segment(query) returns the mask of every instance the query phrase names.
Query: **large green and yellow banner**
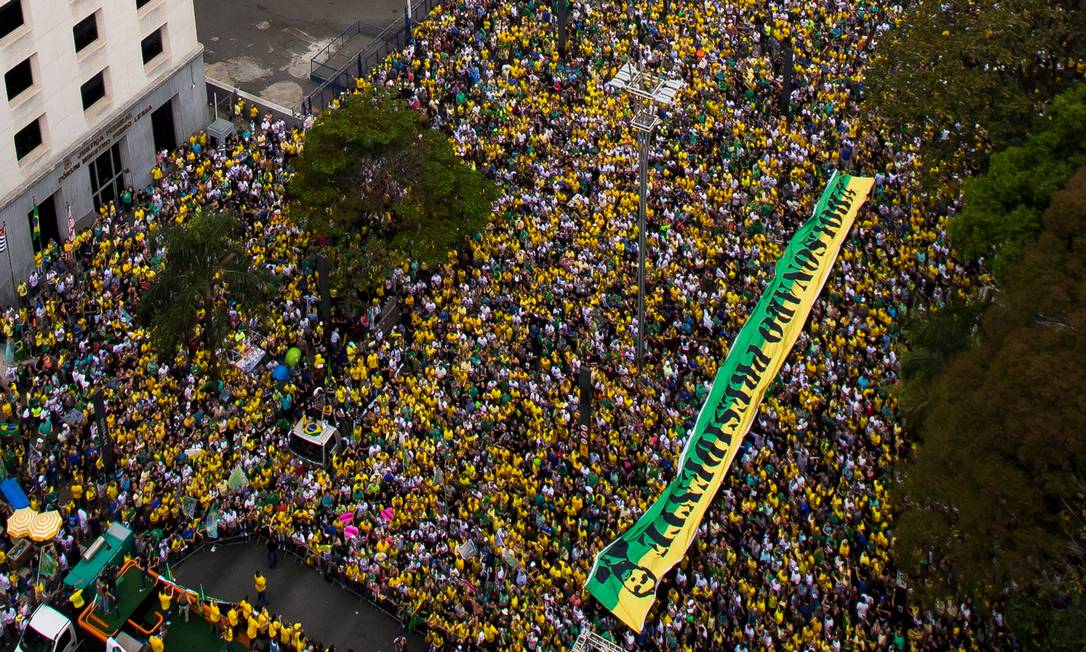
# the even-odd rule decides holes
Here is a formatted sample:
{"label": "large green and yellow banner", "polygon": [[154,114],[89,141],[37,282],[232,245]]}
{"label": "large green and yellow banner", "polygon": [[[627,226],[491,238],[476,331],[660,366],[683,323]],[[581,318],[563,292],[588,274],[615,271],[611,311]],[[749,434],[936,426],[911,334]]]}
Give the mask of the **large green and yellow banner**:
{"label": "large green and yellow banner", "polygon": [[810,219],[794,235],[777,265],[775,275],[737,337],[717,375],[680,458],[678,475],[642,517],[627,531],[598,554],[587,582],[587,590],[631,629],[640,632],[654,600],[658,581],[684,557],[705,514],[755,417],[763,397],[802,330],[812,306],[831,273],[832,266],[859,209],[872,187],[872,179],[852,177],[834,172]]}

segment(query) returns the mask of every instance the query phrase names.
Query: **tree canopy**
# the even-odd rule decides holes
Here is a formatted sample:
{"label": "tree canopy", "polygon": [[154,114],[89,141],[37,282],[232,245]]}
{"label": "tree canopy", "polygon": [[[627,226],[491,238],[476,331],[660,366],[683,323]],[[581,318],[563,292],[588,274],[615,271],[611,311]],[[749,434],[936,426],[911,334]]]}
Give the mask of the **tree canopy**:
{"label": "tree canopy", "polygon": [[1000,148],[1021,136],[1035,114],[1081,70],[1081,61],[1086,52],[1086,10],[1080,0],[921,0],[913,5],[882,41],[866,77],[870,108],[886,122],[926,136],[929,169],[948,169],[947,160],[955,160],[964,152],[969,163],[980,164],[990,147]]}
{"label": "tree canopy", "polygon": [[498,192],[491,182],[457,156],[445,135],[424,127],[421,116],[388,91],[378,88],[350,96],[339,110],[325,113],[307,136],[305,149],[297,161],[296,174],[287,189],[293,212],[303,218],[307,227],[327,242],[326,252],[332,264],[333,289],[340,304],[350,304],[374,290],[390,267],[412,260],[424,265],[439,263],[485,227]]}
{"label": "tree canopy", "polygon": [[[1021,257],[1008,267],[1002,290],[979,318],[979,343],[950,356],[939,374],[923,376],[923,365],[903,369],[906,379],[928,383],[927,403],[917,426],[920,443],[913,458],[903,466],[898,501],[904,508],[896,524],[897,553],[901,566],[911,572],[923,594],[936,597],[964,592],[986,600],[1010,592],[1011,626],[1025,643],[1049,649],[1081,649],[1086,642],[1083,628],[1073,625],[1086,611],[1083,571],[1086,565],[1086,413],[1086,289],[1086,169],[1072,179],[1066,189],[1054,194],[1041,222],[1040,239],[1023,247]],[[953,336],[937,339],[963,348],[963,342]]]}
{"label": "tree canopy", "polygon": [[252,266],[252,260],[241,243],[242,225],[233,214],[199,210],[187,224],[171,226],[157,235],[157,244],[165,249],[165,264],[137,305],[135,317],[150,330],[152,343],[161,359],[172,360],[180,345],[194,339],[201,341],[211,356],[212,368],[216,365],[215,351],[223,342],[231,329],[229,311],[231,307],[246,310],[258,310],[263,307],[271,285],[270,273]]}
{"label": "tree canopy", "polygon": [[950,221],[949,232],[953,244],[958,252],[968,259],[989,258],[993,270],[999,278],[1025,242],[1035,239],[1040,229],[1040,218],[1053,192],[1062,187],[1075,171],[1086,164],[1086,83],[1079,83],[1055,98],[1044,114],[1035,120],[1027,139],[992,156],[987,173],[964,180],[964,204],[962,212]]}

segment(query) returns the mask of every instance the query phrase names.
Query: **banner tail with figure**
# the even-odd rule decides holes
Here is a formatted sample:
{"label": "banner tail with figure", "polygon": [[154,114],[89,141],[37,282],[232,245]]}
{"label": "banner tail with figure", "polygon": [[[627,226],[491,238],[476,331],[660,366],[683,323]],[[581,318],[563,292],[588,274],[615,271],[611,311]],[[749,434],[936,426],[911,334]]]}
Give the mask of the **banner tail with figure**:
{"label": "banner tail with figure", "polygon": [[814,302],[829,277],[834,262],[857,213],[871,189],[874,180],[834,172],[811,217],[794,235],[776,266],[776,272],[732,346],[716,377],[680,458],[677,475],[643,516],[626,532],[598,553],[585,586],[590,593],[635,632],[642,630],[659,582],[685,555],[705,514],[755,417],[763,397],[800,334]]}

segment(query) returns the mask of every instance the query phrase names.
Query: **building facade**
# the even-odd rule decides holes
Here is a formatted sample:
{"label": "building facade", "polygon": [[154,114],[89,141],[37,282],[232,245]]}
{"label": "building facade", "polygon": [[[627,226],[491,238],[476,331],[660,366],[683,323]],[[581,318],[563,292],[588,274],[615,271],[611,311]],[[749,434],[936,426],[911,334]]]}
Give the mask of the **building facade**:
{"label": "building facade", "polygon": [[[198,42],[192,0],[0,0],[0,145],[0,215],[7,239],[7,251],[0,254],[0,298],[9,301],[15,297],[12,276],[18,284],[35,268],[35,252],[55,241],[62,244],[67,238],[69,209],[77,231],[91,224],[98,207],[117,199],[126,186],[144,187],[149,181],[157,150],[169,149],[209,123],[203,65],[203,46]],[[41,237],[34,238],[31,218],[37,205]]]}

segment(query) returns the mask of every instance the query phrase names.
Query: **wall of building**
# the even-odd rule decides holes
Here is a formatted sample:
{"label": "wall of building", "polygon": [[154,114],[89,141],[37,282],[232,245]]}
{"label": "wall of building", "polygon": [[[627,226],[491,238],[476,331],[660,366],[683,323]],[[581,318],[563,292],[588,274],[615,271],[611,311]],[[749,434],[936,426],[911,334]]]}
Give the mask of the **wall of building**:
{"label": "wall of building", "polygon": [[[155,158],[151,113],[171,101],[175,135],[179,141],[208,125],[208,114],[201,45],[197,42],[191,0],[152,0],[137,11],[134,0],[23,0],[26,25],[0,41],[0,68],[5,71],[36,50],[34,67],[35,89],[22,94],[11,104],[0,88],[0,202],[0,219],[5,223],[11,267],[8,271],[7,255],[0,254],[0,300],[13,299],[12,270],[17,281],[26,277],[35,266],[28,216],[36,196],[41,203],[56,193],[57,226],[63,241],[66,230],[65,206],[70,203],[78,230],[92,223],[94,210],[89,165],[114,144],[119,144],[126,185],[146,186]],[[46,113],[45,146],[19,162],[16,158],[12,135],[40,113]],[[75,56],[72,25],[95,11],[99,12],[99,41]],[[83,113],[80,85],[107,65],[107,99]],[[166,24],[165,53],[144,67],[140,44],[142,37]]]}
{"label": "wall of building", "polygon": [[[0,169],[7,171],[0,179],[0,197],[5,197],[46,170],[70,147],[81,140],[85,134],[107,125],[121,109],[172,74],[180,61],[186,60],[200,48],[196,35],[192,1],[181,0],[153,0],[137,11],[135,0],[22,0],[25,25],[0,41],[0,72],[5,72],[28,57],[33,57],[34,86],[10,102],[4,93],[0,103]],[[43,146],[21,161],[16,158],[12,138],[15,133],[43,114]],[[106,70],[107,99],[84,113],[80,92],[81,85],[102,70]],[[77,54],[75,50],[72,27],[93,12],[98,14],[98,40]],[[164,55],[144,65],[141,50],[141,40],[165,24]]]}

